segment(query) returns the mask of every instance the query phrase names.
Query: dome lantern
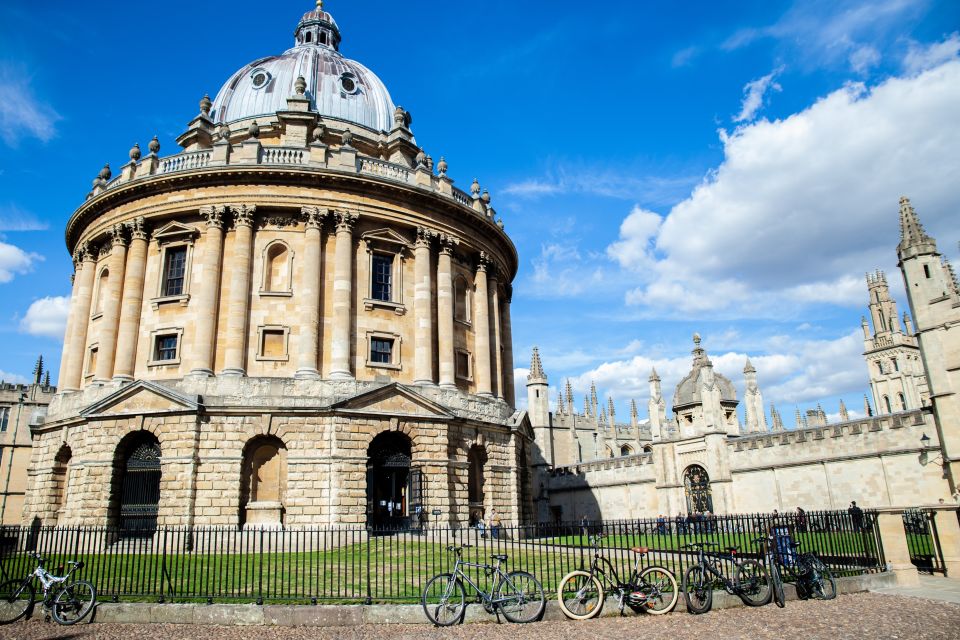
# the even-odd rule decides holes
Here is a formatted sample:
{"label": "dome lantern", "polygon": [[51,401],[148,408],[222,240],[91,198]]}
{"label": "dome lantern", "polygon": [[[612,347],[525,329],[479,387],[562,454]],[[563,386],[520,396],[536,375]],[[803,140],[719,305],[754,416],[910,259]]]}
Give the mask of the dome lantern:
{"label": "dome lantern", "polygon": [[323,10],[323,0],[317,0],[315,9],[304,14],[297,26],[295,32],[295,46],[306,45],[316,45],[331,48],[338,52],[341,39],[339,28],[331,15]]}

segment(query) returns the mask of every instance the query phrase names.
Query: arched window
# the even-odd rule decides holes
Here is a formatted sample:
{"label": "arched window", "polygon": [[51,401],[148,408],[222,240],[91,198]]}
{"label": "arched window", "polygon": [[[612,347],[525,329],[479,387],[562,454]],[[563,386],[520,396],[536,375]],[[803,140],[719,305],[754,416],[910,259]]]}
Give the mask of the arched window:
{"label": "arched window", "polygon": [[121,537],[136,537],[151,536],[156,529],[160,491],[161,469],[161,451],[159,442],[153,434],[147,431],[139,431],[128,434],[120,441],[115,452],[111,491],[110,524],[119,527]]}
{"label": "arched window", "polygon": [[684,486],[688,513],[700,513],[713,512],[712,495],[710,485],[709,477],[705,469],[698,465],[692,465],[684,471]]}
{"label": "arched window", "polygon": [[897,395],[899,407],[899,410],[904,411],[907,409],[904,393],[898,393]]}
{"label": "arched window", "polygon": [[326,32],[321,32],[319,35],[319,43],[324,45],[328,43],[327,42]]}
{"label": "arched window", "polygon": [[653,449],[652,445],[644,445],[643,448],[643,452],[646,453],[652,453]]}
{"label": "arched window", "polygon": [[628,456],[633,454],[632,448],[628,445],[622,445],[620,449],[620,455],[623,456]]}
{"label": "arched window", "polygon": [[885,395],[883,397],[883,401],[886,412],[887,414],[892,413],[891,403],[889,397]]}
{"label": "arched window", "polygon": [[53,487],[52,502],[54,506],[56,518],[59,522],[69,486],[69,463],[72,457],[72,450],[67,444],[63,444],[58,451],[54,459],[53,472]]}
{"label": "arched window", "polygon": [[473,445],[468,451],[468,499],[470,518],[475,525],[477,521],[483,520],[485,514],[484,505],[485,494],[484,489],[485,481],[484,472],[488,457],[485,448],[481,445]]}
{"label": "arched window", "polygon": [[284,505],[286,482],[286,449],[284,443],[276,436],[260,436],[251,440],[244,449],[240,497],[240,520],[242,525],[248,527],[276,527],[283,525]]}
{"label": "arched window", "polygon": [[312,40],[312,33],[308,32],[307,31],[305,38],[305,42],[310,43]]}
{"label": "arched window", "polygon": [[109,268],[104,268],[100,273],[97,283],[97,290],[95,298],[94,313],[98,314],[103,312],[103,307],[108,288],[109,278]]}
{"label": "arched window", "polygon": [[897,358],[893,358],[892,357],[891,362],[893,366],[893,371],[899,371],[899,366]]}
{"label": "arched window", "polygon": [[291,252],[285,243],[276,241],[267,246],[264,252],[263,269],[263,281],[262,292],[268,292],[282,293],[291,291]]}
{"label": "arched window", "polygon": [[455,319],[464,322],[470,322],[469,286],[466,279],[461,276],[454,281],[454,314]]}

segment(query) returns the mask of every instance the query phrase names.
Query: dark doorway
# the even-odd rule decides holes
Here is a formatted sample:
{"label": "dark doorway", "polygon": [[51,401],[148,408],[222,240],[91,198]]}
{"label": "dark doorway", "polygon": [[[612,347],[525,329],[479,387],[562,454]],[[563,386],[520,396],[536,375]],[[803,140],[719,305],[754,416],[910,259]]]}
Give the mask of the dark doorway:
{"label": "dark doorway", "polygon": [[115,464],[115,494],[119,499],[115,503],[121,537],[149,537],[155,532],[157,525],[158,505],[160,496],[161,460],[160,444],[152,434],[142,432],[124,439],[118,447],[118,454]]}
{"label": "dark doorway", "polygon": [[713,513],[712,494],[709,477],[705,469],[698,465],[691,465],[684,473],[684,484],[688,513]]}
{"label": "dark doorway", "polygon": [[398,432],[384,432],[375,437],[368,448],[367,478],[367,524],[369,528],[394,530],[410,528],[412,522],[418,522],[417,516],[424,507],[421,502],[421,487],[422,479],[419,470],[411,467],[411,442],[407,436]]}
{"label": "dark doorway", "polygon": [[480,522],[485,520],[484,494],[485,476],[484,472],[488,457],[485,448],[480,445],[473,445],[468,451],[468,503],[470,519],[470,526],[475,526]]}

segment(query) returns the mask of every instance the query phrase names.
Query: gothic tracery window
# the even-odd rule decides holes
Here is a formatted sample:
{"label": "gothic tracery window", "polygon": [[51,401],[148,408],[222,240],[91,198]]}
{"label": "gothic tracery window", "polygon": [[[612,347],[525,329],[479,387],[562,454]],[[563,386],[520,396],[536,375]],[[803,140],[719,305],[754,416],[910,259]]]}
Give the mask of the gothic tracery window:
{"label": "gothic tracery window", "polygon": [[698,513],[713,512],[712,496],[709,477],[705,469],[698,465],[692,465],[684,471],[684,484],[688,513]]}

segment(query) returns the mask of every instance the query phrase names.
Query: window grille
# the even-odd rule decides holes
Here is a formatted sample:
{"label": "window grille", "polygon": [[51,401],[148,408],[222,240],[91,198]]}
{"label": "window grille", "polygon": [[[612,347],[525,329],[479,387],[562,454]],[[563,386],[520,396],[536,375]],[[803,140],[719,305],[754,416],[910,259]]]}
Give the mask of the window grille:
{"label": "window grille", "polygon": [[185,272],[187,247],[170,248],[166,253],[163,287],[162,295],[167,296],[183,295]]}
{"label": "window grille", "polygon": [[371,338],[371,362],[388,364],[392,363],[392,351],[393,341],[389,339],[375,338]]}
{"label": "window grille", "polygon": [[374,255],[372,259],[373,276],[372,285],[372,298],[377,300],[386,301],[392,301],[392,270],[393,256],[387,255]]}

